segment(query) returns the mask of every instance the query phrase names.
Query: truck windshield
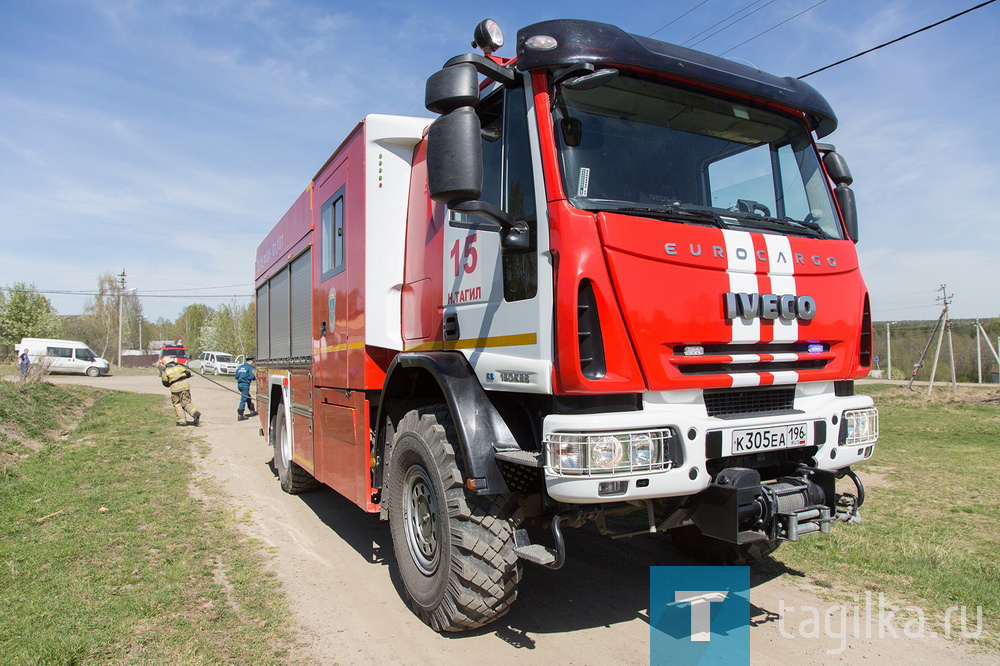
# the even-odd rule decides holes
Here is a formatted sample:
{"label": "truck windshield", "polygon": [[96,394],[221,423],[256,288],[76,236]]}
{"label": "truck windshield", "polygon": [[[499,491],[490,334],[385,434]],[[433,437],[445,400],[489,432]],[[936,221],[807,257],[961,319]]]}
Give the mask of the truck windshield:
{"label": "truck windshield", "polygon": [[614,210],[627,214],[657,217],[680,222],[829,238],[843,238],[826,179],[805,124],[799,118],[752,105],[622,74],[606,85],[592,90],[560,89],[553,110],[564,185],[572,205],[590,211]]}

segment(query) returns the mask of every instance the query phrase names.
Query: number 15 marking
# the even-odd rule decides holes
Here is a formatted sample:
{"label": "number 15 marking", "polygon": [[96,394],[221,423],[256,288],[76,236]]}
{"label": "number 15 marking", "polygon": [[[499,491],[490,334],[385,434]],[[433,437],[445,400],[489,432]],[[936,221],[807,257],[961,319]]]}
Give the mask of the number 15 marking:
{"label": "number 15 marking", "polygon": [[473,233],[465,237],[464,251],[460,253],[460,247],[461,243],[460,238],[456,240],[450,253],[450,257],[454,259],[454,276],[458,277],[463,270],[465,274],[472,274],[476,269],[478,261],[478,253],[474,244],[477,239],[477,234]]}

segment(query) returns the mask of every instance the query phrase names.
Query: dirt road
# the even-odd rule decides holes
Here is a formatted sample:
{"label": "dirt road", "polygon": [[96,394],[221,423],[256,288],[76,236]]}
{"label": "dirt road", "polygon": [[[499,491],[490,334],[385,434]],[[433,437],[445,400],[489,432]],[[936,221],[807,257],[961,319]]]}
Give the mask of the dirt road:
{"label": "dirt road", "polygon": [[[185,430],[185,435],[204,438],[209,453],[196,459],[200,472],[213,480],[233,512],[248,516],[247,531],[268,546],[262,554],[279,578],[290,602],[302,644],[301,662],[319,664],[649,664],[649,566],[697,565],[675,551],[666,537],[654,535],[616,541],[578,530],[566,530],[568,562],[559,572],[526,565],[519,596],[510,613],[494,624],[466,635],[438,635],[419,621],[407,608],[394,572],[392,546],[387,526],[329,490],[297,496],[282,494],[270,464],[272,456],[255,420],[236,423],[237,396],[196,376],[193,381],[194,402],[203,413],[202,426]],[[822,614],[813,639],[801,613],[785,625],[778,617],[779,606],[825,610],[843,602],[820,597],[796,571],[772,574],[755,572],[755,584],[747,596],[758,611],[752,637],[742,650],[748,664],[809,664],[855,662],[864,659],[880,664],[1000,663],[997,655],[974,654],[964,645],[929,636],[929,627],[924,638],[878,638],[878,624],[871,625],[867,639],[863,606],[860,632],[852,624],[853,607],[848,606],[847,625],[836,615],[831,631],[824,631]],[[113,389],[163,394],[165,406],[170,400],[155,376],[87,377],[51,376],[53,383],[72,382]]]}

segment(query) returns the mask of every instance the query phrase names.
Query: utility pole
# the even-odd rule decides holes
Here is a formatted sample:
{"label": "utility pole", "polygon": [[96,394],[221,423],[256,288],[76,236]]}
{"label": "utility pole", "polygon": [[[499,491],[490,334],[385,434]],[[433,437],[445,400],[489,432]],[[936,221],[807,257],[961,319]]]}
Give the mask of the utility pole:
{"label": "utility pole", "polygon": [[977,369],[978,383],[983,384],[982,369],[982,357],[981,334],[981,326],[980,321],[977,317],[976,322],[976,337],[977,359]]}
{"label": "utility pole", "polygon": [[[991,353],[999,366],[1000,366],[1000,354],[998,354],[998,349],[1000,349],[1000,338],[998,338],[998,343],[997,348],[994,348],[992,343],[981,323],[977,319],[977,340],[979,339],[980,333]],[[981,374],[980,376],[980,382],[982,381]]]}
{"label": "utility pole", "polygon": [[944,316],[944,312],[942,312],[938,319],[924,348],[917,363],[915,363],[908,383],[907,388],[912,390],[912,386],[919,370],[923,365],[923,361],[934,338],[934,337],[942,323]]}
{"label": "utility pole", "polygon": [[124,293],[126,284],[126,270],[123,268],[122,272],[118,275],[119,280],[118,289],[118,345],[117,364],[120,369],[122,366],[122,330],[123,310],[122,306]]}
{"label": "utility pole", "polygon": [[887,380],[891,380],[891,345],[890,322],[886,321],[886,334],[887,356],[887,377],[886,375]]}
{"label": "utility pole", "polygon": [[943,309],[940,320],[943,324],[937,345],[928,388],[928,396],[932,393],[935,376],[943,340],[947,331],[949,343],[949,350],[953,393],[957,393],[957,387],[954,354],[952,341],[951,326],[948,307],[950,303],[951,296],[947,295],[946,290],[946,285],[941,285],[942,296],[938,300],[943,301]]}

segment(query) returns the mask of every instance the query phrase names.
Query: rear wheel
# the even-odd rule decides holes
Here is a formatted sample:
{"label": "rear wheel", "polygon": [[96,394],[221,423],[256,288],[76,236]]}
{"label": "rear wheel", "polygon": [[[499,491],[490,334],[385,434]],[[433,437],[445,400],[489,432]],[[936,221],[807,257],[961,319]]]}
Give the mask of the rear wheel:
{"label": "rear wheel", "polygon": [[513,550],[513,534],[521,519],[510,495],[466,496],[453,425],[446,405],[433,405],[408,412],[397,426],[391,445],[385,499],[398,569],[409,603],[418,617],[437,631],[461,631],[485,625],[505,614],[516,597],[516,587],[522,572],[521,564]]}
{"label": "rear wheel", "polygon": [[748,565],[761,560],[777,549],[780,544],[778,540],[762,540],[747,544],[736,544],[704,535],[696,525],[686,525],[669,531],[674,544],[681,552],[709,564],[722,565]]}
{"label": "rear wheel", "polygon": [[286,416],[283,404],[279,404],[270,424],[270,438],[273,449],[274,463],[282,490],[290,494],[297,494],[313,490],[319,487],[319,482],[292,460],[292,441],[288,432]]}

